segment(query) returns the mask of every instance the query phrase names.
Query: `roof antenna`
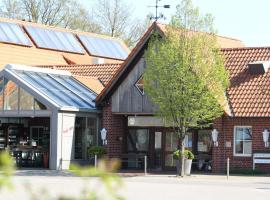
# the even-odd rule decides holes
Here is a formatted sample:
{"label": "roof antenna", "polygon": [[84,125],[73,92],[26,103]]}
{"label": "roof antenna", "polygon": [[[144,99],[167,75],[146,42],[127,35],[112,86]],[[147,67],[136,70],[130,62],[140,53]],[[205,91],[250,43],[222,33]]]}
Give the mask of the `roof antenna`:
{"label": "roof antenna", "polygon": [[166,19],[163,14],[164,13],[159,13],[158,15],[158,8],[162,8],[160,7],[165,8],[170,8],[170,5],[164,5],[160,6],[159,7],[158,2],[162,0],[156,0],[156,5],[154,6],[147,6],[150,7],[154,7],[155,9],[155,16],[151,15],[153,16],[150,16],[150,20],[153,20],[153,18],[155,22],[156,21],[160,19],[164,19],[164,20]]}

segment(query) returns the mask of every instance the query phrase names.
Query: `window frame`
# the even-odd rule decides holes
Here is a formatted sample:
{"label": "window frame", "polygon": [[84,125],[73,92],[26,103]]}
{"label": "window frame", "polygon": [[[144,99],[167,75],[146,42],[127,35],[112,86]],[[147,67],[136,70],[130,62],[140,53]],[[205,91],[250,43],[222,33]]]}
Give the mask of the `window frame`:
{"label": "window frame", "polygon": [[[253,143],[252,136],[252,126],[234,126],[233,141],[233,156],[238,157],[251,157],[252,155],[252,141]],[[243,153],[239,154],[241,153],[236,153],[236,129],[239,128],[249,128],[251,131],[251,153],[249,154],[244,154],[244,150],[243,149]]]}
{"label": "window frame", "polygon": [[[134,84],[134,85],[141,95],[144,96],[145,95],[144,84],[145,83],[141,84],[136,84],[142,79],[143,81],[143,73],[136,81]],[[138,86],[138,85],[142,85],[143,89],[143,91],[141,91],[141,90]]]}

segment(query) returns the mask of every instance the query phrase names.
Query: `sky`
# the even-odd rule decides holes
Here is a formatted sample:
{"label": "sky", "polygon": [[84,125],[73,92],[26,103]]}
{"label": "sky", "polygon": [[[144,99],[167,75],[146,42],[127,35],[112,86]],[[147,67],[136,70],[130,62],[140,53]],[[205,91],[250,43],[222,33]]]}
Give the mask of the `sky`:
{"label": "sky", "polygon": [[[269,10],[270,6],[270,0],[200,0],[193,0],[193,4],[198,7],[202,14],[209,13],[213,15],[215,19],[214,23],[219,35],[235,38],[243,41],[246,46],[270,46],[270,14]],[[155,9],[148,6],[155,5],[155,0],[122,0],[125,2],[132,4],[134,7],[134,15],[138,18],[144,19],[148,13],[154,13]],[[180,0],[160,0],[158,5],[163,5],[167,4],[172,5],[170,9],[161,8],[158,12],[163,12],[168,21],[175,10],[176,5],[179,4]],[[85,6],[90,8],[92,4],[96,2],[96,0],[80,0]]]}

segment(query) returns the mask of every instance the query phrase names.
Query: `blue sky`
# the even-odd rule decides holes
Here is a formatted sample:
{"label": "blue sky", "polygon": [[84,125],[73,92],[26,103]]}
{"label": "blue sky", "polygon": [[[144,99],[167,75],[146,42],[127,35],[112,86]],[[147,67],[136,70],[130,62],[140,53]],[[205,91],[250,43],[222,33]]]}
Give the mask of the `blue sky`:
{"label": "blue sky", "polygon": [[[246,46],[270,46],[270,25],[269,21],[270,17],[270,0],[222,0],[193,0],[193,4],[198,7],[202,13],[210,13],[214,16],[215,20],[215,26],[218,30],[218,34],[221,35],[236,38],[242,40]],[[155,0],[123,0],[134,5],[134,15],[139,18],[143,18],[150,12],[154,12],[153,8],[147,7],[150,5],[155,5]],[[169,19],[171,15],[175,12],[175,7],[181,0],[160,0],[159,5],[168,4],[172,5],[170,9],[162,9],[165,16]],[[95,0],[79,0],[84,4],[89,7],[91,7],[91,4],[95,2]]]}

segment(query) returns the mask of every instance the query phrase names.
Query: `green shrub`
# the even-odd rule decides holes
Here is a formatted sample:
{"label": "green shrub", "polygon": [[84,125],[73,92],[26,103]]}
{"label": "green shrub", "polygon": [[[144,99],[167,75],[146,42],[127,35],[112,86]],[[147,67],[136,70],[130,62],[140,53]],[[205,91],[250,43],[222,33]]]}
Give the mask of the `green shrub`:
{"label": "green shrub", "polygon": [[[194,159],[194,155],[191,151],[187,150],[185,150],[184,153],[184,155],[186,159],[189,159],[193,160]],[[173,159],[178,160],[180,158],[181,154],[179,150],[175,150],[173,153]]]}
{"label": "green shrub", "polygon": [[101,146],[93,146],[88,149],[88,154],[93,157],[93,156],[98,155],[96,156],[101,157],[105,155],[106,153],[107,155],[107,151],[106,148],[105,148]]}
{"label": "green shrub", "polygon": [[[266,171],[258,169],[252,170],[254,169],[241,169],[234,168],[230,169],[230,174],[234,174],[245,175],[266,175],[267,173]],[[269,175],[269,172],[268,173]]]}

